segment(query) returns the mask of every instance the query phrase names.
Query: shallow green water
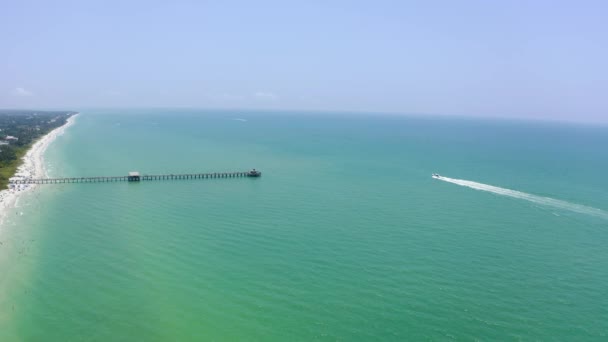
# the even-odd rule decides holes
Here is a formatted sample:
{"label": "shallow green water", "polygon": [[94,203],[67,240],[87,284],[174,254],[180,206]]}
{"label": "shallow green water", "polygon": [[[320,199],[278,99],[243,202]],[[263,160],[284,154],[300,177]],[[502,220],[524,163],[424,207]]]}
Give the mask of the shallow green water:
{"label": "shallow green water", "polygon": [[[122,175],[132,170],[153,174],[262,169],[261,179],[231,179],[45,186],[24,197],[0,235],[0,340],[375,340],[524,339],[605,340],[608,333],[608,248],[608,219],[608,179],[598,170],[608,170],[608,128],[571,125],[436,118],[406,118],[336,114],[186,111],[182,110],[117,110],[109,111],[83,111],[76,124],[50,147],[46,157],[52,176]],[[585,213],[431,179],[431,172],[600,209]]]}

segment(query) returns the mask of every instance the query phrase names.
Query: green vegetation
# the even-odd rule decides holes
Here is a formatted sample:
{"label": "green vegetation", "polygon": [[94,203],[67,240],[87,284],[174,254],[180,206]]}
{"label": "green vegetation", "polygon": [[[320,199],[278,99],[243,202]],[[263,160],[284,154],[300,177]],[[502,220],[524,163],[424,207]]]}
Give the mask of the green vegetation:
{"label": "green vegetation", "polygon": [[21,162],[22,158],[30,147],[34,142],[54,129],[65,124],[68,118],[77,113],[68,111],[45,111],[23,110],[0,110],[0,186],[7,187],[9,178],[13,176]]}

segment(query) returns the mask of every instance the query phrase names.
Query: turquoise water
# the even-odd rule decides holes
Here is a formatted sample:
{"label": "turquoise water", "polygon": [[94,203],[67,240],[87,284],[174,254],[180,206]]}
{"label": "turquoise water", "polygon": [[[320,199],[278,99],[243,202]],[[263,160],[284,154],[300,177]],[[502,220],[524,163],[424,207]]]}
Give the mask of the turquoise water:
{"label": "turquoise water", "polygon": [[[224,112],[168,110],[83,111],[74,125],[48,149],[46,158],[52,176],[123,175],[132,170],[153,174],[262,169],[261,179],[192,180],[137,183],[47,185],[25,196],[0,234],[0,341],[129,340],[515,340],[606,340],[608,333],[608,218],[608,178],[602,174],[608,169],[608,128],[583,125],[466,119],[308,113]],[[433,171],[454,179],[466,180],[566,202],[536,202],[496,191],[480,190],[430,178]]]}

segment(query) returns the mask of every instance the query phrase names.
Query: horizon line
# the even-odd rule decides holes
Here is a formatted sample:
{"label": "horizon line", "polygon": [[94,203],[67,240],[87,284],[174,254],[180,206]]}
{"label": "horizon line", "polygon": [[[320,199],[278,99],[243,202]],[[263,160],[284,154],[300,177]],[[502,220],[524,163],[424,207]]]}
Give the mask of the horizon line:
{"label": "horizon line", "polygon": [[160,110],[164,109],[216,111],[238,111],[263,112],[312,113],[339,114],[370,115],[412,117],[443,118],[468,119],[480,119],[487,120],[536,122],[559,123],[608,126],[608,120],[604,121],[598,120],[582,120],[561,118],[541,117],[531,117],[500,115],[487,116],[489,115],[453,113],[453,114],[422,112],[384,111],[341,109],[304,109],[282,108],[257,108],[235,107],[211,107],[182,105],[180,106],[73,106],[80,109],[66,109],[66,107],[44,106],[18,107],[0,107],[0,110],[30,110],[53,111],[64,111],[81,112],[84,110],[110,110],[133,109],[143,109]]}

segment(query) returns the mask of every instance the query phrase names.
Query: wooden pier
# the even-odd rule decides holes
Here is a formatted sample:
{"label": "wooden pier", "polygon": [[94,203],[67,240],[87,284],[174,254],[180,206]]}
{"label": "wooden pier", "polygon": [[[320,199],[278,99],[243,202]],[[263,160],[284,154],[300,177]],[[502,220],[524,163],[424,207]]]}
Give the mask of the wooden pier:
{"label": "wooden pier", "polygon": [[250,171],[237,172],[203,173],[177,174],[140,175],[139,172],[131,172],[126,176],[92,177],[49,178],[30,179],[12,179],[8,182],[13,185],[24,184],[51,184],[74,183],[89,183],[112,182],[128,182],[151,181],[174,180],[207,179],[226,178],[261,177],[261,172],[254,169]]}

